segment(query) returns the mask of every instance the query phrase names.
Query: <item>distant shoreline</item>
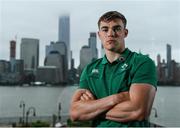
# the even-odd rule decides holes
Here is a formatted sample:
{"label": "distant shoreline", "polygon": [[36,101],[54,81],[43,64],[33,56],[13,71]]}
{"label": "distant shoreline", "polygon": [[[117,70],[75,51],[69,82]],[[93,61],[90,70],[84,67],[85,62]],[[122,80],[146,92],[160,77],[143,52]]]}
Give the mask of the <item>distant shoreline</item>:
{"label": "distant shoreline", "polygon": [[77,86],[79,85],[75,83],[69,84],[61,84],[63,83],[57,84],[42,84],[38,85],[34,84],[12,84],[6,83],[8,84],[4,83],[0,83],[0,86],[4,86],[4,87],[6,86],[10,87],[8,86],[16,87],[14,86],[25,87],[29,87],[27,86],[32,87],[55,87],[62,86],[60,87],[71,86]]}
{"label": "distant shoreline", "polygon": [[[73,83],[75,84],[43,84],[39,85],[25,84],[12,84],[6,83],[8,84],[2,83],[0,83],[0,86],[17,86],[24,87],[28,86],[32,87],[32,86],[36,87],[39,86],[37,87],[42,86],[40,87],[47,86],[55,87],[62,86],[78,86],[78,84]],[[180,87],[180,83],[160,83],[158,82],[157,86],[165,86],[176,87]]]}

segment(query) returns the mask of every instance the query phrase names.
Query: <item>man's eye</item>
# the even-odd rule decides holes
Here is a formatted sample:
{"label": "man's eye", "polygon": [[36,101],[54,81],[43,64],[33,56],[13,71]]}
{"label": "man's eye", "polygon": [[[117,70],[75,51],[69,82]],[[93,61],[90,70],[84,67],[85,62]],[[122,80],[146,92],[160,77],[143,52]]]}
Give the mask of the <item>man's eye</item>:
{"label": "man's eye", "polygon": [[105,29],[101,31],[106,32],[109,30]]}
{"label": "man's eye", "polygon": [[121,28],[119,27],[115,27],[114,30],[116,32],[121,31]]}
{"label": "man's eye", "polygon": [[108,32],[108,29],[102,29],[103,32]]}

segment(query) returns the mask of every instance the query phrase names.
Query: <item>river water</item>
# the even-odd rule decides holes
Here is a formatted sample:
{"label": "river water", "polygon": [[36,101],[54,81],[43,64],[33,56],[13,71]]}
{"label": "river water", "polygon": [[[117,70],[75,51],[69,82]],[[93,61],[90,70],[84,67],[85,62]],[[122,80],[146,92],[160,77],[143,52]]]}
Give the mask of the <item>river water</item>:
{"label": "river water", "polygon": [[[29,107],[34,107],[36,110],[36,116],[39,117],[52,117],[53,114],[58,115],[58,111],[59,103],[61,103],[61,109],[60,114],[63,116],[67,116],[69,108],[70,102],[71,97],[75,90],[76,90],[77,86],[45,87],[40,86],[36,87],[21,87],[17,86],[15,87],[5,86],[0,86],[0,124],[3,123],[4,119],[9,120],[12,118],[17,119],[22,116],[23,111],[20,107],[20,102],[24,101],[25,105],[25,111],[27,111]],[[150,121],[163,126],[171,127],[176,126],[176,127],[180,126],[180,87],[165,86],[167,87],[160,86],[158,88],[155,100],[153,107],[156,108],[151,112]],[[155,110],[157,110],[157,117],[155,117]]]}
{"label": "river water", "polygon": [[152,110],[150,118],[151,121],[157,123],[157,124],[161,124],[162,126],[173,127],[180,127],[180,87],[166,86],[167,87],[160,86],[159,88],[158,86],[157,92],[154,103],[153,107],[156,108],[157,112],[157,116],[155,119],[155,112],[156,111]]}

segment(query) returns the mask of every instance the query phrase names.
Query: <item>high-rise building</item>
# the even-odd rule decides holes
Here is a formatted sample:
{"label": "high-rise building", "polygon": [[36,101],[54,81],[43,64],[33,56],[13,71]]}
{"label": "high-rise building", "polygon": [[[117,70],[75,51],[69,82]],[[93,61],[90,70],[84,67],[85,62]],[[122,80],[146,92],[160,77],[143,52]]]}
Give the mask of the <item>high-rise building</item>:
{"label": "high-rise building", "polygon": [[85,66],[86,65],[92,61],[93,59],[97,59],[98,57],[98,51],[96,45],[97,41],[96,40],[96,33],[92,32],[91,31],[90,36],[88,40],[88,44],[90,45],[86,46],[83,46],[80,51],[80,70],[82,70]]}
{"label": "high-rise building", "polygon": [[72,51],[70,52],[71,54],[71,64],[70,69],[73,69],[74,67],[74,59],[72,57]]}
{"label": "high-rise building", "polygon": [[17,58],[16,57],[16,41],[12,40],[10,42],[10,60],[13,59]]}
{"label": "high-rise building", "polygon": [[62,42],[66,42],[65,43],[67,50],[67,56],[68,64],[68,68],[70,68],[71,55],[70,52],[70,19],[69,15],[64,15],[60,17],[59,18],[59,25],[58,32],[59,30],[58,37],[58,41]]}
{"label": "high-rise building", "polygon": [[67,56],[67,49],[65,43],[66,42],[61,41],[55,42],[51,41],[50,45],[46,45],[46,56],[52,51],[57,51],[61,54],[65,56]]}
{"label": "high-rise building", "polygon": [[15,40],[11,40],[10,43],[10,61],[11,69],[10,67],[11,72],[15,72],[15,65],[16,61],[15,63],[16,55],[16,41]]}
{"label": "high-rise building", "polygon": [[24,62],[24,69],[27,70],[36,70],[39,64],[39,41],[38,39],[26,38],[22,38],[21,40],[21,44],[20,57]]}
{"label": "high-rise building", "polygon": [[98,51],[96,45],[97,47],[97,42],[96,33],[95,32],[91,32],[90,35],[89,40],[88,38],[89,43],[88,41],[89,45],[89,46],[92,52],[91,51],[92,56],[91,54],[92,59],[97,59],[98,57]]}
{"label": "high-rise building", "polygon": [[83,46],[80,51],[80,70],[82,71],[85,66],[92,61],[92,55],[91,57],[92,52],[89,46]]}
{"label": "high-rise building", "polygon": [[[67,54],[67,49],[65,43],[61,41],[61,43],[59,40],[58,42],[54,43],[56,42],[51,42],[51,44],[46,46],[46,56],[45,60],[44,65],[49,66],[55,66],[60,69],[61,74],[60,72],[60,74],[64,82],[68,81],[67,80],[68,67]],[[59,61],[55,61],[57,60],[61,60]],[[53,60],[54,58],[55,60]]]}
{"label": "high-rise building", "polygon": [[[64,76],[63,72],[64,74],[63,70],[64,72],[63,65],[63,58],[59,52],[57,51],[52,51],[46,56],[45,61],[45,66],[52,66],[56,67],[56,69],[58,70],[58,74],[57,78],[58,76],[58,81],[60,82],[64,82]],[[54,75],[55,77],[55,74]]]}
{"label": "high-rise building", "polygon": [[171,64],[172,59],[171,61],[171,45],[169,44],[166,45],[167,51],[167,69],[168,79],[171,79],[172,75]]}
{"label": "high-rise building", "polygon": [[158,67],[161,63],[161,57],[159,53],[157,56],[157,65]]}
{"label": "high-rise building", "polygon": [[15,63],[16,61],[14,71],[17,73],[21,73],[21,75],[24,71],[24,63],[23,65],[24,61],[20,59],[16,59]]}
{"label": "high-rise building", "polygon": [[0,74],[3,73],[8,73],[10,70],[10,62],[5,60],[0,60]]}

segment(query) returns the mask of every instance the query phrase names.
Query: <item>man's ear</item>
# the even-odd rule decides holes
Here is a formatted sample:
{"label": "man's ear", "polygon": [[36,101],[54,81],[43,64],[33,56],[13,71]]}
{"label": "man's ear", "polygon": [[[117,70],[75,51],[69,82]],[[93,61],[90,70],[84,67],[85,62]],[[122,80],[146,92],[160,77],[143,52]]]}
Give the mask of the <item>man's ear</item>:
{"label": "man's ear", "polygon": [[129,36],[128,35],[128,29],[123,30],[125,31],[125,37]]}
{"label": "man's ear", "polygon": [[99,30],[97,33],[100,40],[102,39],[100,32]]}
{"label": "man's ear", "polygon": [[100,32],[98,30],[97,34],[100,39]]}

